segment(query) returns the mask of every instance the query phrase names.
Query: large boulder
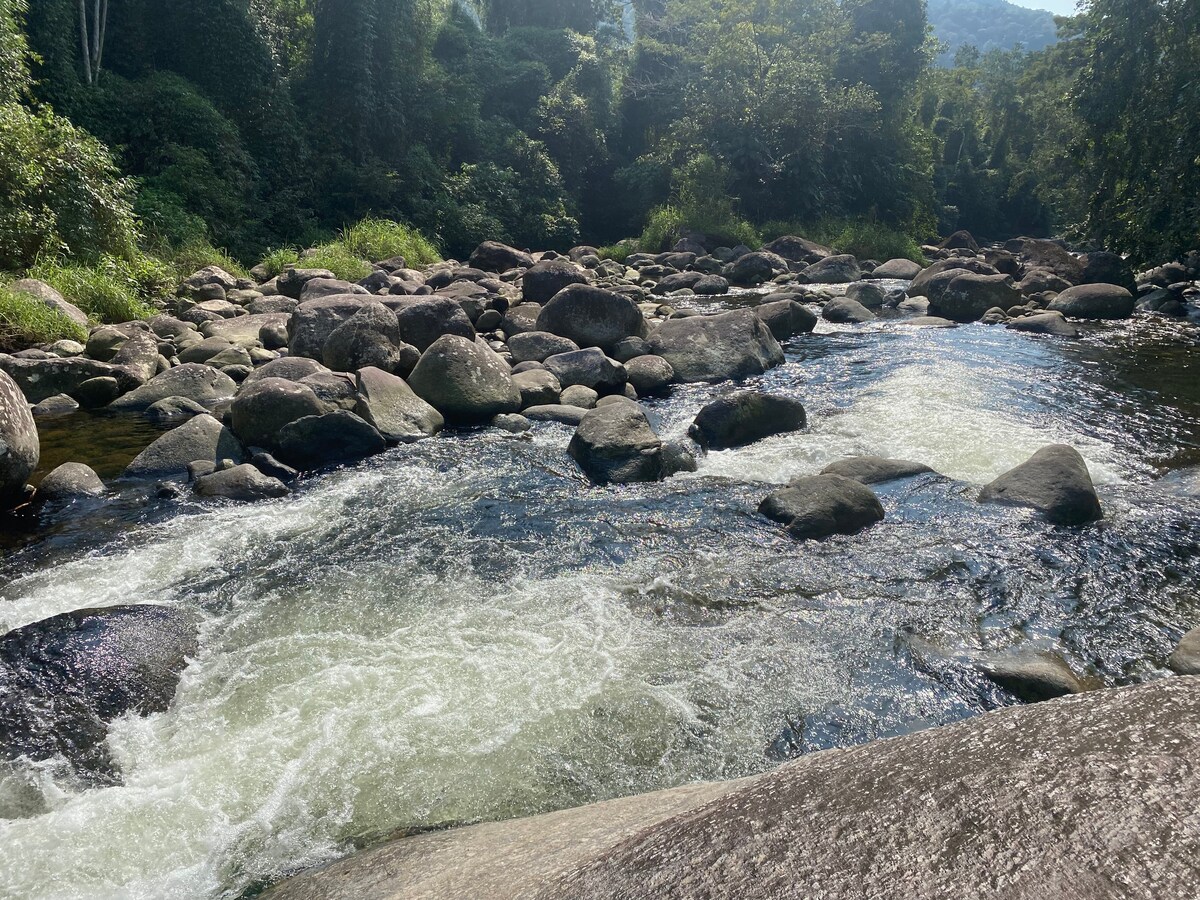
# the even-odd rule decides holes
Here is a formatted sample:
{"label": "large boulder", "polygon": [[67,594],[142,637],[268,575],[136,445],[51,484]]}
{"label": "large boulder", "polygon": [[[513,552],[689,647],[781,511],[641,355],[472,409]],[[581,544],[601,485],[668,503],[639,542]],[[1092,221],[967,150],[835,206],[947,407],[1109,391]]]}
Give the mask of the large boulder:
{"label": "large boulder", "polygon": [[76,306],[65,299],[55,288],[43,281],[36,279],[25,278],[18,280],[7,286],[10,291],[34,297],[49,309],[62,315],[84,328],[88,326],[88,316]]}
{"label": "large boulder", "polygon": [[779,256],[786,260],[800,263],[811,264],[823,259],[834,255],[834,251],[827,247],[794,235],[784,235],[763,246],[762,250]]}
{"label": "large boulder", "polygon": [[37,467],[40,456],[40,443],[35,421],[28,405],[19,387],[7,374],[0,372],[0,510],[16,504],[23,498],[27,481]]}
{"label": "large boulder", "polygon": [[355,900],[365,896],[475,900],[597,900],[729,898],[740,900],[858,900],[880,898],[1003,900],[1147,900],[1200,897],[1200,839],[1191,824],[1200,798],[1194,760],[1200,752],[1200,678],[1166,678],[1138,686],[1093,692],[1029,706],[1009,707],[952,724],[848,748],[816,752],[757,776],[718,783],[698,783],[528,818],[410,835],[297,876],[264,894],[264,900]]}
{"label": "large boulder", "polygon": [[775,338],[781,342],[789,339],[799,334],[810,333],[816,328],[817,316],[801,303],[795,300],[787,298],[775,301],[765,302],[753,308],[754,313],[766,324]]}
{"label": "large boulder", "polygon": [[287,356],[269,362],[261,366],[248,376],[243,383],[242,390],[248,384],[268,378],[279,378],[291,381],[300,381],[310,376],[318,374],[327,374],[331,371],[318,361],[305,357],[293,357]]}
{"label": "large boulder", "polygon": [[802,403],[794,398],[755,391],[739,391],[709,403],[700,410],[688,432],[704,448],[717,450],[738,447],[775,435],[803,429],[806,424],[806,414]]}
{"label": "large boulder", "polygon": [[566,287],[540,309],[535,329],[570,339],[581,348],[598,347],[606,349],[631,336],[644,335],[646,326],[642,313],[635,303],[626,296],[591,285],[579,284]]}
{"label": "large boulder", "polygon": [[1016,253],[1025,269],[1040,268],[1050,270],[1074,285],[1080,283],[1083,277],[1084,264],[1065,249],[1058,242],[1042,239],[1020,238],[1006,244],[1006,249]]}
{"label": "large boulder", "polygon": [[663,391],[675,381],[675,373],[669,362],[661,357],[648,354],[632,358],[624,364],[628,383],[633,386],[639,397],[646,397]]}
{"label": "large boulder", "polygon": [[572,340],[547,332],[531,331],[511,336],[508,341],[508,347],[513,359],[514,363],[531,362],[541,362],[553,355],[572,352],[581,348]]}
{"label": "large boulder", "polygon": [[280,433],[284,426],[304,417],[321,415],[329,410],[308,385],[280,378],[267,378],[244,384],[230,406],[230,423],[233,431],[247,446],[273,450],[278,448]]}
{"label": "large boulder", "polygon": [[1050,303],[1049,310],[1063,313],[1067,317],[1092,320],[1128,318],[1133,313],[1136,303],[1134,296],[1126,288],[1109,284],[1088,284],[1070,288],[1062,292]]}
{"label": "large boulder", "polygon": [[105,742],[109,722],[128,714],[145,715],[165,711],[172,701],[182,671],[198,649],[198,621],[192,613],[170,607],[145,605],[73,611],[13,630],[0,638],[0,758],[44,760],[61,754],[79,768],[101,776],[111,774]]}
{"label": "large boulder", "polygon": [[369,302],[360,307],[354,314],[336,327],[325,341],[322,357],[325,366],[336,372],[354,372],[369,365],[392,373],[399,370],[410,371],[419,354],[402,340],[396,314],[380,302]]}
{"label": "large boulder", "polygon": [[[932,299],[937,292],[932,286],[934,279],[948,272],[960,270],[977,274],[994,275],[999,273],[994,267],[976,258],[953,257],[945,260],[941,260],[920,271],[914,278],[907,292],[909,297],[923,296]],[[944,285],[948,285],[956,275],[941,279]]]}
{"label": "large boulder", "polygon": [[409,443],[437,434],[444,426],[444,418],[434,407],[416,395],[404,380],[380,369],[368,367],[359,370],[357,376],[357,392],[359,397],[356,412],[365,421],[373,425],[389,443]]}
{"label": "large boulder", "polygon": [[1061,312],[1045,312],[1017,318],[1006,322],[1006,328],[1029,333],[1074,338],[1079,336],[1079,330],[1065,319]]}
{"label": "large boulder", "polygon": [[862,277],[862,272],[855,257],[848,254],[841,254],[823,259],[802,270],[801,275],[807,282],[815,284],[845,284],[857,281]]}
{"label": "large boulder", "polygon": [[587,283],[587,279],[580,268],[567,259],[542,260],[526,271],[522,279],[522,295],[525,300],[542,304],[547,303],[561,291],[570,285]]}
{"label": "large boulder", "polygon": [[142,385],[149,381],[158,372],[160,355],[157,336],[150,332],[138,332],[125,341],[111,361],[114,367],[127,373],[129,380],[138,385]]}
{"label": "large boulder", "polygon": [[1137,289],[1134,272],[1126,260],[1118,254],[1107,251],[1099,251],[1085,254],[1083,261],[1082,284],[1110,284],[1120,286],[1135,294]]}
{"label": "large boulder", "polygon": [[922,463],[899,459],[885,458],[873,456],[861,456],[843,459],[828,465],[821,471],[820,475],[836,475],[854,480],[867,485],[887,482],[933,472],[932,468]]}
{"label": "large boulder", "polygon": [[859,324],[875,320],[877,315],[859,302],[849,297],[838,297],[828,301],[822,308],[822,317],[827,321],[837,324]]}
{"label": "large boulder", "polygon": [[553,374],[564,388],[579,385],[592,389],[601,394],[620,392],[627,380],[627,372],[623,364],[609,358],[600,350],[594,347],[548,357],[544,362],[546,369]]}
{"label": "large boulder", "polygon": [[710,382],[740,379],[760,374],[784,362],[783,351],[768,327],[752,310],[742,309],[714,315],[695,316],[665,321],[649,338],[651,352],[666,359],[671,365],[678,380],[687,383]]}
{"label": "large boulder", "polygon": [[1039,450],[1026,462],[1000,476],[984,488],[979,497],[980,502],[1004,503],[1035,508],[1051,522],[1062,525],[1080,525],[1103,518],[1103,513],[1085,461],[1075,449],[1066,445],[1050,445]]}
{"label": "large boulder", "polygon": [[453,335],[447,335],[440,338],[426,350],[407,381],[415,393],[439,411],[447,421],[457,424],[480,424],[488,421],[498,414],[518,412],[521,406],[521,394],[511,377],[509,366],[484,343]]}
{"label": "large boulder", "polygon": [[52,396],[67,394],[82,402],[82,398],[78,396],[81,385],[96,378],[113,378],[120,390],[129,390],[138,386],[125,371],[108,363],[80,356],[63,358],[32,359],[0,354],[0,369],[15,381],[28,403],[38,403]]}
{"label": "large boulder", "polygon": [[231,342],[248,348],[256,345],[264,329],[281,328],[286,329],[291,317],[290,313],[280,312],[238,316],[233,318],[216,320],[204,324],[201,328],[201,333],[207,337],[221,337]]}
{"label": "large boulder", "polygon": [[976,322],[990,309],[996,307],[1005,310],[1020,303],[1021,295],[1010,276],[1000,274],[988,275],[965,272],[952,279],[940,295],[930,297],[929,314],[958,322]]}
{"label": "large boulder", "polygon": [[105,485],[94,470],[86,465],[75,462],[67,462],[58,466],[44,477],[37,488],[37,500],[55,503],[66,503],[78,498],[102,496],[105,492]]}
{"label": "large boulder", "polygon": [[529,407],[544,405],[551,405],[559,403],[562,392],[562,386],[554,375],[549,371],[543,368],[530,370],[512,375],[513,380],[521,393],[522,409]]}
{"label": "large boulder", "polygon": [[633,402],[621,401],[589,410],[582,418],[567,450],[591,481],[601,485],[659,481],[681,470],[677,454],[667,447],[651,427],[641,407]]}
{"label": "large boulder", "polygon": [[135,478],[176,477],[185,475],[189,463],[202,460],[216,464],[228,458],[240,463],[244,458],[244,449],[235,435],[212,416],[207,414],[197,416],[169,431],[154,441],[127,466],[124,475]]}
{"label": "large boulder", "polygon": [[325,297],[300,303],[291,315],[288,326],[289,336],[288,355],[312,358],[318,360],[322,359],[324,346],[330,335],[340,324],[354,315],[366,303],[375,302],[368,296],[351,294]]}
{"label": "large boulder", "polygon": [[457,300],[442,296],[424,296],[403,299],[395,304],[395,317],[399,327],[399,335],[402,340],[418,349],[422,353],[443,335],[455,335],[471,340],[475,340],[476,332],[470,318]]}
{"label": "large boulder", "polygon": [[938,245],[939,249],[962,250],[968,250],[974,252],[978,252],[980,248],[977,242],[971,233],[965,230],[958,230],[951,235]]}
{"label": "large boulder", "polygon": [[170,397],[182,397],[204,405],[208,405],[233,396],[237,390],[237,385],[229,376],[205,364],[187,363],[170,369],[152,379],[144,385],[118,398],[108,408],[117,411],[141,412],[160,400]]}
{"label": "large boulder", "polygon": [[469,258],[469,266],[488,272],[502,273],[511,269],[523,267],[528,269],[534,265],[534,261],[531,255],[510,246],[494,241],[485,241],[476,248]]}
{"label": "large boulder", "polygon": [[877,279],[914,280],[922,270],[921,265],[906,258],[895,258],[882,263],[863,277]]}
{"label": "large boulder", "polygon": [[275,282],[278,293],[285,297],[298,300],[301,296],[305,285],[314,279],[331,280],[336,280],[334,273],[328,270],[320,269],[291,268],[286,270],[279,275]]}
{"label": "large boulder", "polygon": [[882,308],[887,300],[887,296],[884,290],[877,284],[871,281],[858,281],[847,286],[845,296],[858,302],[865,307],[872,310]]}
{"label": "large boulder", "polygon": [[303,470],[313,470],[336,464],[356,461],[384,451],[387,446],[386,440],[376,428],[354,413],[341,409],[322,415],[302,418],[288,424],[280,431],[278,457],[287,464]]}
{"label": "large boulder", "polygon": [[1191,676],[1200,675],[1200,628],[1194,628],[1185,634],[1169,657],[1168,662],[1168,667],[1179,675]]}
{"label": "large boulder", "polygon": [[752,286],[768,282],[777,276],[789,272],[788,260],[772,252],[766,251],[760,251],[745,254],[734,261],[724,273],[730,282],[737,285]]}
{"label": "large boulder", "polygon": [[885,514],[882,506],[873,491],[858,481],[834,475],[816,475],[793,479],[785,488],[768,496],[759,506],[759,512],[768,518],[784,525],[792,536],[801,539],[819,539],[836,534],[854,534],[882,520]]}

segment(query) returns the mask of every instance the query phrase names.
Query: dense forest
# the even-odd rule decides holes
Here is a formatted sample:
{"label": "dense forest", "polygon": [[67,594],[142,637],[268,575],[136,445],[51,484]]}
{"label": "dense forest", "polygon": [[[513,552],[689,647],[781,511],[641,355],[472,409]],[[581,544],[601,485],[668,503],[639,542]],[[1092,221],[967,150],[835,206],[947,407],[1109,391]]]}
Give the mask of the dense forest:
{"label": "dense forest", "polygon": [[1061,41],[1035,53],[960,48],[950,69],[934,65],[941,48],[928,29],[924,0],[494,0],[41,0],[0,0],[0,270],[75,281],[74,297],[96,277],[150,293],[168,261],[183,266],[229,256],[248,265],[316,245],[355,256],[338,231],[365,218],[404,223],[360,231],[361,240],[402,236],[413,256],[463,255],[484,238],[555,250],[638,235],[650,250],[691,228],[748,243],[795,231],[861,254],[890,253],[962,227],[986,237],[1059,234],[1129,254],[1139,263],[1170,257],[1198,245],[1200,106],[1198,0],[1091,0],[1079,17],[1058,20]]}
{"label": "dense forest", "polygon": [[994,50],[1006,51],[1020,49],[1031,52],[1043,50],[1057,41],[1057,29],[1054,14],[1043,9],[1031,9],[1002,0],[927,0],[927,16],[935,36],[944,46],[937,59],[939,65],[952,66],[956,51],[965,46],[971,46],[984,53]]}

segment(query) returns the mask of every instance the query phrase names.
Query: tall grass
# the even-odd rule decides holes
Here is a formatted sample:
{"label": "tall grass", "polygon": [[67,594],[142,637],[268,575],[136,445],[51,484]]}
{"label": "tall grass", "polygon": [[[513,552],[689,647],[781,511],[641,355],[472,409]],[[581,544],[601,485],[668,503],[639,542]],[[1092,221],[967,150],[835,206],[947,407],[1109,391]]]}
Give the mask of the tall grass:
{"label": "tall grass", "polygon": [[410,267],[426,266],[440,261],[441,257],[436,245],[415,229],[402,223],[384,219],[368,218],[343,229],[338,240],[347,250],[370,262],[377,262],[397,256],[403,256]]}
{"label": "tall grass", "polygon": [[83,342],[87,340],[87,330],[62,313],[47,306],[39,299],[23,293],[15,292],[5,287],[0,287],[0,352],[10,352],[36,345],[67,339]]}
{"label": "tall grass", "polygon": [[173,288],[175,277],[169,266],[149,257],[140,256],[131,261],[104,256],[94,264],[86,266],[43,257],[28,271],[28,277],[39,279],[49,284],[88,315],[94,322],[117,323],[147,318],[159,312],[149,300],[163,296]]}
{"label": "tall grass", "polygon": [[829,247],[839,253],[849,253],[861,260],[872,259],[882,262],[897,258],[905,258],[924,265],[926,260],[918,242],[911,234],[868,219],[825,218],[809,224],[774,222],[763,225],[763,236],[769,241],[786,234],[798,235]]}
{"label": "tall grass", "polygon": [[187,243],[167,256],[166,260],[173,268],[180,279],[186,278],[195,272],[208,266],[216,266],[236,277],[249,277],[245,267],[225,250],[213,246],[204,240]]}
{"label": "tall grass", "polygon": [[338,241],[314,248],[302,255],[296,265],[306,269],[324,269],[333,273],[336,278],[348,281],[355,282],[364,278],[371,273],[372,267],[366,260],[354,253]]}
{"label": "tall grass", "polygon": [[266,271],[268,279],[276,277],[289,267],[297,264],[299,260],[299,253],[293,248],[279,248],[268,252],[259,263]]}
{"label": "tall grass", "polygon": [[741,244],[754,248],[762,245],[762,236],[754,226],[718,205],[714,209],[693,208],[689,210],[669,205],[655,208],[651,212],[644,230],[638,241],[639,249],[644,252],[657,253],[668,249],[685,234],[692,231],[702,233],[713,243],[732,247]]}

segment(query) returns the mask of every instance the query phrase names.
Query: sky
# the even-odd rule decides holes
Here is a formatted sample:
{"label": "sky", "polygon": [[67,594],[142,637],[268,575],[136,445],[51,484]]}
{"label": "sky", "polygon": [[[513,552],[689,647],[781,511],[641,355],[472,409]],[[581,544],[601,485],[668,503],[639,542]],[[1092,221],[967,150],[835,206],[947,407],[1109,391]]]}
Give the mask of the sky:
{"label": "sky", "polygon": [[1075,15],[1075,0],[1008,0],[1015,4],[1026,8],[1047,10],[1058,15]]}

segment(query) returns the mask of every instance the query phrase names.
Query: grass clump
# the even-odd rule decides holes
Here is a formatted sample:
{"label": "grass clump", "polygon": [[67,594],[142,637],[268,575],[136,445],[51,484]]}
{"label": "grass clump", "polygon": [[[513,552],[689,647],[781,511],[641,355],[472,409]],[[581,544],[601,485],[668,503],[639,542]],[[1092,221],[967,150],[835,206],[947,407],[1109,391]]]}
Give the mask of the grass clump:
{"label": "grass clump", "polygon": [[598,253],[601,259],[609,259],[624,264],[628,258],[637,248],[637,241],[624,240],[614,244],[598,248]]}
{"label": "grass clump", "polygon": [[348,251],[365,260],[376,262],[399,256],[403,256],[410,267],[421,267],[441,261],[441,256],[436,246],[427,238],[415,229],[405,224],[385,219],[367,218],[344,229],[338,240]]}
{"label": "grass clump", "polygon": [[225,250],[213,246],[206,241],[194,241],[186,244],[171,253],[168,260],[181,280],[208,266],[216,266],[236,277],[249,277],[245,267]]}
{"label": "grass clump", "polygon": [[794,223],[771,223],[764,227],[764,235],[770,240],[786,234],[799,235],[829,247],[840,253],[849,253],[861,260],[872,259],[882,262],[892,259],[905,258],[924,265],[926,260],[919,243],[908,233],[873,220],[837,218],[827,218],[810,225],[798,225]]}
{"label": "grass clump", "polygon": [[324,269],[333,273],[336,278],[348,281],[355,282],[364,278],[372,272],[372,267],[366,260],[354,253],[338,240],[312,249],[302,254],[296,264],[299,268],[312,269]]}
{"label": "grass clump", "polygon": [[754,248],[762,245],[762,237],[753,225],[719,205],[710,212],[694,207],[690,212],[675,206],[662,206],[651,211],[647,224],[637,243],[642,252],[655,253],[670,249],[681,237],[690,232],[697,232],[706,236],[710,243],[732,247],[741,244]]}
{"label": "grass clump", "polygon": [[66,339],[84,342],[87,338],[87,330],[61,312],[45,305],[41,300],[28,294],[13,291],[6,287],[0,287],[0,351],[9,352]]}
{"label": "grass clump", "polygon": [[259,263],[266,270],[268,278],[273,278],[281,274],[284,270],[297,264],[300,258],[298,251],[293,248],[280,248],[269,251]]}
{"label": "grass clump", "polygon": [[169,266],[150,257],[139,256],[131,261],[102,256],[94,265],[82,265],[41,257],[28,272],[28,277],[39,279],[48,283],[95,321],[103,323],[116,323],[148,318],[159,311],[148,301],[166,294],[174,285],[175,277]]}

